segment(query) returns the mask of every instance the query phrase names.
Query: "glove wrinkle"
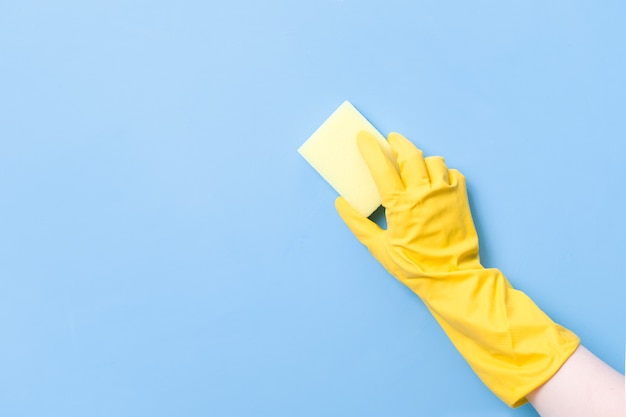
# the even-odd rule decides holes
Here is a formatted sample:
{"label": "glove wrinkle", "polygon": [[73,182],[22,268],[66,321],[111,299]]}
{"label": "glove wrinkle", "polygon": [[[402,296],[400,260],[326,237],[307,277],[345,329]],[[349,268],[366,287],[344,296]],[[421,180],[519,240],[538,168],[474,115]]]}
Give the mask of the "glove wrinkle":
{"label": "glove wrinkle", "polygon": [[458,350],[482,381],[506,404],[515,407],[526,403],[525,396],[553,376],[579,345],[579,339],[574,333],[555,323],[522,292],[514,289],[500,270],[483,267],[480,262],[478,238],[470,211],[465,178],[458,170],[448,170],[442,157],[424,158],[421,151],[399,134],[390,134],[389,141],[397,161],[390,161],[379,148],[375,138],[363,133],[358,136],[358,145],[376,183],[385,208],[388,229],[383,230],[351,208],[345,200],[339,198],[336,204],[338,212],[351,230],[388,272],[420,297]]}

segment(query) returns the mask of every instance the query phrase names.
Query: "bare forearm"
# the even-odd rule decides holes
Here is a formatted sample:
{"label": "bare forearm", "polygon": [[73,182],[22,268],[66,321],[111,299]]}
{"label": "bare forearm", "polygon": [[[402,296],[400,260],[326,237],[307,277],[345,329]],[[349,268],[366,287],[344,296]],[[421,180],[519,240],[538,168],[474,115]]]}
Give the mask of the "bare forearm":
{"label": "bare forearm", "polygon": [[570,357],[553,377],[540,387],[526,396],[529,401],[542,417],[588,417],[592,416],[613,417],[626,417],[625,377],[609,366],[581,345]]}

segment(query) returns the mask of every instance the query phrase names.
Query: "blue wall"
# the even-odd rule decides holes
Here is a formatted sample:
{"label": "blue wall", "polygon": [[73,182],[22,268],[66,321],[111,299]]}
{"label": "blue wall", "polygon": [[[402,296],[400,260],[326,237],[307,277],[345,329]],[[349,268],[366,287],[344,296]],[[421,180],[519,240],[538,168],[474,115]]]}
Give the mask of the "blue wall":
{"label": "blue wall", "polygon": [[537,416],[530,406],[510,411],[480,383],[416,296],[389,276],[352,236],[334,211],[335,193],[297,153],[296,149],[343,100],[349,99],[383,132],[400,131],[431,155],[439,154],[466,175],[485,265],[498,267],[557,321],[577,332],[587,347],[623,373],[624,369],[625,318],[624,239],[626,228],[624,184],[626,61],[624,50],[626,5],[620,1],[496,2],[332,0],[302,1],[32,1],[0,2],[0,414],[7,416]]}

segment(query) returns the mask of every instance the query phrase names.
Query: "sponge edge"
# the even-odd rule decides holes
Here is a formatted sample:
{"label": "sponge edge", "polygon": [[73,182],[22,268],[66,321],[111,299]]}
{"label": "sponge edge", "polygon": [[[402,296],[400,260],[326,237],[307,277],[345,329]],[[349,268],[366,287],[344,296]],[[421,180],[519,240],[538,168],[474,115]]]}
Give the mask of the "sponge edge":
{"label": "sponge edge", "polygon": [[371,174],[357,146],[357,134],[362,131],[367,131],[375,137],[385,154],[393,161],[395,160],[390,146],[383,136],[349,101],[345,101],[307,140],[298,151],[321,176],[362,215],[369,216],[381,205],[381,199]]}

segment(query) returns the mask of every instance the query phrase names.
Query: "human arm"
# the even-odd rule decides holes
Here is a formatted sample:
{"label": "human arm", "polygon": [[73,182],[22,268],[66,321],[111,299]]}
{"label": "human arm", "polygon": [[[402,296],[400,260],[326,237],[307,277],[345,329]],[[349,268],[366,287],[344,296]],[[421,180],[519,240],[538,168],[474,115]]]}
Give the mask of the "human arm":
{"label": "human arm", "polygon": [[457,170],[448,170],[443,159],[438,157],[424,158],[421,151],[399,134],[391,134],[388,139],[400,168],[399,173],[369,134],[360,134],[357,140],[359,148],[369,168],[385,207],[388,227],[385,231],[365,217],[360,215],[342,198],[338,198],[336,204],[338,212],[356,236],[394,277],[406,285],[421,298],[457,348],[483,382],[508,405],[517,406],[526,402],[528,393],[536,391],[555,375],[577,349],[580,340],[574,333],[552,321],[522,292],[515,289],[499,270],[481,266],[478,252],[478,240],[469,208],[464,177]]}
{"label": "human arm", "polygon": [[557,373],[544,384],[527,395],[528,400],[542,417],[586,417],[591,416],[614,417],[626,417],[625,377],[605,363],[591,352],[581,345],[562,366]]}

